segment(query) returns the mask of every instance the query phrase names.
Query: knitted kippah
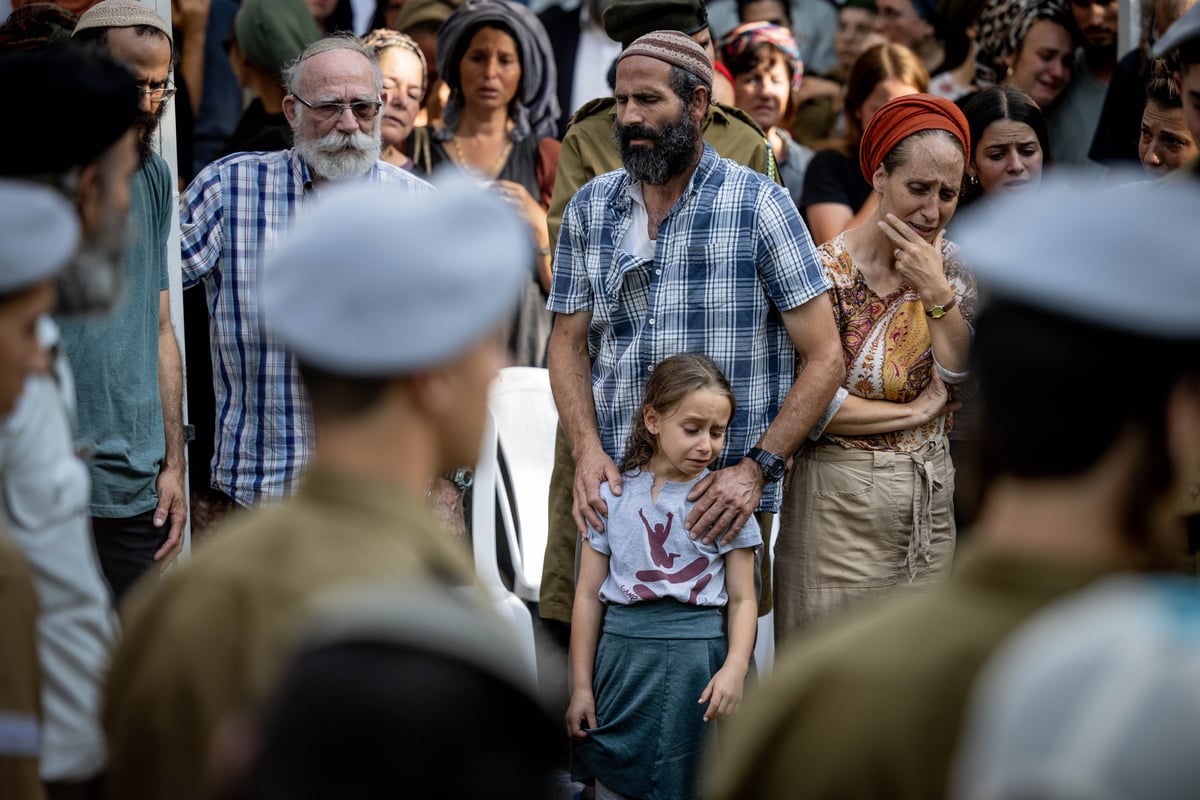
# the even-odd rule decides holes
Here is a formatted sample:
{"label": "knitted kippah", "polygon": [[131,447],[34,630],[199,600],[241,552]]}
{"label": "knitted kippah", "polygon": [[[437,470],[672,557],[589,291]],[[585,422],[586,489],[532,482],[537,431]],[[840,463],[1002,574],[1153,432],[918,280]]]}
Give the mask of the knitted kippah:
{"label": "knitted kippah", "polygon": [[102,0],[81,15],[75,29],[75,34],[84,29],[148,26],[159,30],[173,42],[171,31],[165,20],[150,7],[136,0]]}
{"label": "knitted kippah", "polygon": [[618,62],[630,56],[640,55],[656,59],[681,68],[699,78],[711,92],[713,81],[713,65],[706,51],[685,34],[677,31],[655,31],[639,37],[619,55]]}

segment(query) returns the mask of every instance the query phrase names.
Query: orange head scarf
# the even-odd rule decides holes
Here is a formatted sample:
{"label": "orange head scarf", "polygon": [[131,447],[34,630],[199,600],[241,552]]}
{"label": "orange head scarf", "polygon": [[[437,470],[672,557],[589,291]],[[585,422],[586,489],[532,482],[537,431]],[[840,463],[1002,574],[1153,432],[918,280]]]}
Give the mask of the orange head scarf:
{"label": "orange head scarf", "polygon": [[965,163],[970,161],[970,138],[968,122],[955,103],[937,96],[917,93],[898,97],[886,103],[873,115],[862,136],[859,152],[860,169],[868,183],[873,183],[873,175],[886,156],[907,137],[924,130],[947,130],[961,142],[965,155]]}

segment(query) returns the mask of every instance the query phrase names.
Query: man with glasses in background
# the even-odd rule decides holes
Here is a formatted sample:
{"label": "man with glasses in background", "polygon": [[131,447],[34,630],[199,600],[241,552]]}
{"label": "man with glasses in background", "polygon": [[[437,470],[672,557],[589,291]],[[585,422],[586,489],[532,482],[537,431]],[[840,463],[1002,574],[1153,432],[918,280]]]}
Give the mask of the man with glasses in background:
{"label": "man with glasses in background", "polygon": [[123,273],[124,293],[112,314],[59,319],[63,340],[75,374],[79,445],[90,457],[92,527],[102,570],[117,602],[133,582],[157,563],[164,568],[181,550],[187,507],[184,485],[184,449],[181,357],[170,316],[167,248],[172,210],[172,176],[166,161],[153,150],[154,134],[175,90],[171,83],[172,45],[170,26],[149,7],[135,0],[104,0],[83,13],[72,36],[75,41],[96,43],[133,73],[139,87],[139,107],[134,126],[138,145],[138,168],[132,180]]}
{"label": "man with glasses in background", "polygon": [[258,315],[258,281],[263,257],[286,235],[302,205],[334,181],[404,182],[412,191],[427,191],[428,184],[380,159],[381,78],[372,53],[353,37],[335,35],[312,43],[286,71],[283,110],[294,134],[294,148],[275,152],[237,153],[212,163],[199,173],[180,200],[184,286],[204,282],[208,302],[217,415],[211,483],[219,506],[248,506],[290,494],[312,448],[312,421],[294,360],[275,339],[262,331]]}

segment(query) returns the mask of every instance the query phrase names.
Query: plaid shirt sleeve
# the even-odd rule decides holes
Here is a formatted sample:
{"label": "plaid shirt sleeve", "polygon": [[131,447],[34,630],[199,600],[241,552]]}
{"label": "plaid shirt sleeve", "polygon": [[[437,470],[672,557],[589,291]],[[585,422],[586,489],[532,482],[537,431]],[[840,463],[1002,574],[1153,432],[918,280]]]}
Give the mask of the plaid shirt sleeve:
{"label": "plaid shirt sleeve", "polygon": [[587,227],[584,222],[586,204],[593,193],[585,187],[572,198],[565,209],[554,258],[552,287],[547,304],[547,309],[555,313],[568,314],[591,310],[593,306],[593,293],[587,267]]}
{"label": "plaid shirt sleeve", "polygon": [[223,206],[221,172],[219,164],[209,164],[189,185],[180,200],[180,218],[183,283],[185,287],[193,286],[202,280],[216,265],[222,253],[224,236],[223,225]]}
{"label": "plaid shirt sleeve", "polygon": [[809,232],[786,190],[774,184],[764,183],[764,192],[757,205],[760,223],[756,227],[758,238],[756,253],[760,272],[772,301],[779,309],[784,311],[796,308],[829,290],[830,284],[822,268]]}

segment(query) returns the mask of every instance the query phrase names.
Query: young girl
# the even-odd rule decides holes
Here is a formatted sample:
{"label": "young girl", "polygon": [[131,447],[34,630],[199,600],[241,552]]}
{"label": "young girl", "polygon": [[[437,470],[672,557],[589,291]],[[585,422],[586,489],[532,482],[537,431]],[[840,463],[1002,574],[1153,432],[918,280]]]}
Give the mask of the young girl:
{"label": "young girl", "polygon": [[[732,715],[740,702],[755,638],[757,607],[754,585],[754,548],[763,541],[753,516],[727,546],[692,541],[682,526],[693,504],[686,497],[719,455],[735,403],[731,387],[719,368],[707,357],[683,353],[660,362],[647,381],[643,408],[635,419],[625,460],[623,492],[616,497],[605,483],[601,492],[609,510],[604,532],[590,530],[582,555],[573,615],[570,649],[571,698],[566,721],[579,765],[596,779],[597,799],[683,800],[697,796],[695,781],[708,721]],[[728,643],[725,634],[725,605],[728,609]]]}

